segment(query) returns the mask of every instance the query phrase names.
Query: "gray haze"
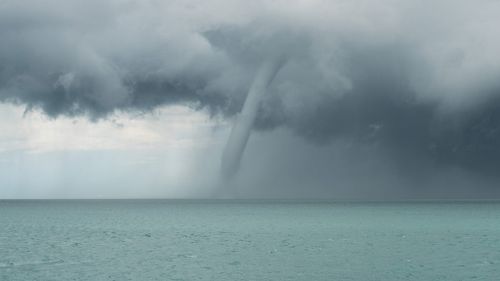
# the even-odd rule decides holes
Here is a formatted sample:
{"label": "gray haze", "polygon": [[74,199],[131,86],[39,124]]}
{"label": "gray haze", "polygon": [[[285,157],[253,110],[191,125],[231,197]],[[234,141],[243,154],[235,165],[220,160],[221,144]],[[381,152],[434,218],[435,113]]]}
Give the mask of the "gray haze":
{"label": "gray haze", "polygon": [[347,197],[360,195],[372,198],[377,196],[412,197],[498,197],[500,154],[500,2],[491,0],[467,1],[363,1],[227,1],[223,0],[195,1],[7,1],[0,2],[0,101],[26,106],[26,111],[39,108],[49,117],[84,115],[92,120],[104,119],[114,112],[147,112],[166,105],[180,104],[208,112],[214,118],[233,119],[240,110],[253,80],[263,62],[278,54],[287,56],[288,60],[267,90],[261,101],[253,127],[265,141],[250,141],[237,182],[252,196],[270,196]]}

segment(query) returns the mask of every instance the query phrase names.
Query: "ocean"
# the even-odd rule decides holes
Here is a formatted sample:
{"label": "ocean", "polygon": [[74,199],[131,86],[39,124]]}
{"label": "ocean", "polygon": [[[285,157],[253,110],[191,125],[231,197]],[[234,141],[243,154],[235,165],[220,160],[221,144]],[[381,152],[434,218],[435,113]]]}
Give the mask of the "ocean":
{"label": "ocean", "polygon": [[0,281],[61,280],[337,280],[500,280],[500,203],[486,202],[343,203],[335,202],[168,200],[4,200],[0,202]]}

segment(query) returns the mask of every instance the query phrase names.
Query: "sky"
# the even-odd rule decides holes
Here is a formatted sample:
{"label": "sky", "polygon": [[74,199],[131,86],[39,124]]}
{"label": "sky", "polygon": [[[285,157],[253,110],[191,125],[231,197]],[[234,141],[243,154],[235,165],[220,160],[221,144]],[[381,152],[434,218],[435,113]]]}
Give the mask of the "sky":
{"label": "sky", "polygon": [[[5,0],[0,2],[0,198],[210,198],[215,197],[272,198],[391,199],[458,199],[499,198],[500,136],[500,1],[330,0],[269,0],[265,1],[201,0],[115,0],[23,1]],[[250,136],[235,174],[229,179],[221,177],[221,158],[233,126],[246,118],[240,112],[251,87],[263,90],[248,130]],[[259,74],[265,65],[276,60],[282,61],[264,87],[257,87]]]}

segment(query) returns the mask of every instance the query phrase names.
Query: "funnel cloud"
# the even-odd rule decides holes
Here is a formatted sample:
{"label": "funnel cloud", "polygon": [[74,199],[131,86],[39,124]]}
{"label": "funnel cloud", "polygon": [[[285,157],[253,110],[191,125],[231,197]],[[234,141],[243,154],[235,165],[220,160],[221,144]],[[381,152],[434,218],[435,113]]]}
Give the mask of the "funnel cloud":
{"label": "funnel cloud", "polygon": [[262,97],[265,93],[267,88],[274,78],[277,73],[284,63],[284,59],[270,59],[272,60],[265,61],[259,69],[249,91],[241,111],[238,115],[237,119],[233,127],[225,148],[222,155],[221,170],[221,176],[227,180],[231,179],[237,172],[239,168],[241,160],[243,154],[256,118]]}

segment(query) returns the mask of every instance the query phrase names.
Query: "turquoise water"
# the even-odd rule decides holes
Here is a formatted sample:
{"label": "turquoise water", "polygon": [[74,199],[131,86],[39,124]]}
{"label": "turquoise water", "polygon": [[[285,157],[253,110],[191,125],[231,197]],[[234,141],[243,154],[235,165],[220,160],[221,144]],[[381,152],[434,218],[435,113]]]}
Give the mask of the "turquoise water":
{"label": "turquoise water", "polygon": [[500,203],[324,203],[224,201],[0,201],[0,280],[276,280],[500,280]]}

